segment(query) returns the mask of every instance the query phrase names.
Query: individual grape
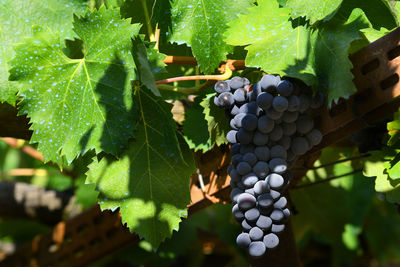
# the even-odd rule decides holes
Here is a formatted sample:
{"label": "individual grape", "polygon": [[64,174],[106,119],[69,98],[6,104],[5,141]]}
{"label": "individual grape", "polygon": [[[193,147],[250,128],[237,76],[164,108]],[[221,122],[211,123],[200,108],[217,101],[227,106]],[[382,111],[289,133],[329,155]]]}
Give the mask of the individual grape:
{"label": "individual grape", "polygon": [[245,77],[241,78],[244,80],[242,80],[245,86],[248,85],[250,85],[250,81]]}
{"label": "individual grape", "polygon": [[238,166],[236,165],[243,160],[243,156],[240,154],[236,154],[232,157],[231,161],[234,166]]}
{"label": "individual grape", "polygon": [[284,197],[280,197],[279,200],[274,203],[274,208],[275,208],[279,209],[284,210],[287,204],[287,199]]}
{"label": "individual grape", "polygon": [[256,222],[260,215],[260,213],[258,209],[257,208],[253,208],[249,210],[247,210],[244,214],[244,215],[247,221],[252,222]]}
{"label": "individual grape", "polygon": [[243,156],[242,160],[248,163],[249,163],[249,165],[253,166],[258,162],[257,157],[254,153],[250,152],[248,153],[247,153]]}
{"label": "individual grape", "polygon": [[282,146],[285,150],[289,150],[290,148],[291,142],[291,138],[288,136],[284,134],[286,133],[283,126],[284,135],[282,137],[278,142],[278,144]]}
{"label": "individual grape", "polygon": [[230,121],[230,125],[231,129],[236,130],[236,132],[239,128],[236,126],[234,118],[233,117]]}
{"label": "individual grape", "polygon": [[238,188],[233,188],[230,194],[230,197],[233,202],[237,202],[238,198],[240,195],[240,194],[244,193],[242,192],[244,191]]}
{"label": "individual grape", "polygon": [[236,89],[233,95],[234,99],[237,104],[242,104],[246,102],[247,98],[247,92],[246,90],[242,88],[238,88],[237,91]]}
{"label": "individual grape", "polygon": [[284,183],[284,179],[281,175],[274,173],[273,173],[268,176],[268,183],[271,189],[277,190],[283,187]]}
{"label": "individual grape", "polygon": [[248,173],[250,174],[246,174],[242,179],[242,182],[246,188],[251,188],[257,183],[258,179],[258,177],[253,173]]}
{"label": "individual grape", "polygon": [[272,233],[277,234],[282,233],[284,231],[285,227],[285,225],[283,224],[272,224],[271,231]]}
{"label": "individual grape", "polygon": [[243,104],[239,109],[240,114],[241,113],[250,114],[256,114],[257,112],[258,107],[255,101],[251,101],[251,102]]}
{"label": "individual grape", "polygon": [[254,241],[256,242],[251,242],[248,249],[249,253],[250,256],[253,257],[257,258],[263,256],[266,251],[266,247],[264,243],[260,241]]}
{"label": "individual grape", "polygon": [[290,210],[287,208],[282,211],[284,215],[284,216],[286,219],[290,217]]}
{"label": "individual grape", "polygon": [[270,151],[268,147],[266,146],[259,146],[254,149],[254,154],[257,156],[258,160],[263,161],[268,161],[270,158]]}
{"label": "individual grape", "polygon": [[255,194],[260,195],[266,193],[268,193],[270,189],[268,183],[262,180],[260,181],[259,181],[255,184],[253,189],[254,189]]}
{"label": "individual grape", "polygon": [[233,188],[237,187],[237,183],[233,180],[231,178],[230,183],[231,188]]}
{"label": "individual grape", "polygon": [[238,106],[234,105],[230,111],[231,115],[234,116],[240,113],[240,110]]}
{"label": "individual grape", "polygon": [[225,92],[230,92],[231,89],[227,81],[217,81],[214,86],[214,90],[218,93],[221,94]]}
{"label": "individual grape", "polygon": [[254,189],[253,188],[249,188],[245,190],[245,192],[250,194],[254,196],[255,194]]}
{"label": "individual grape", "polygon": [[241,126],[242,128],[242,122],[243,118],[247,115],[244,113],[239,113],[235,115],[233,119],[235,123],[236,126],[240,128]]}
{"label": "individual grape", "polygon": [[257,146],[263,146],[267,144],[268,142],[268,135],[260,132],[261,131],[256,131],[253,137],[253,143]]}
{"label": "individual grape", "polygon": [[246,190],[246,188],[241,181],[240,181],[236,183],[238,188],[242,190]]}
{"label": "individual grape", "polygon": [[322,140],[323,136],[321,132],[319,130],[315,129],[313,129],[313,130],[307,133],[306,136],[307,139],[312,146],[318,145]]}
{"label": "individual grape", "polygon": [[218,96],[215,96],[213,100],[215,105],[215,106],[220,107],[222,107],[219,101]]}
{"label": "individual grape", "polygon": [[280,78],[269,74],[265,75],[264,75],[260,81],[260,84],[263,91],[268,92],[274,92],[276,91],[276,87],[280,81]]}
{"label": "individual grape", "polygon": [[254,152],[255,148],[253,144],[248,144],[246,145],[241,145],[240,153],[244,155],[245,154],[250,152]]}
{"label": "individual grape", "polygon": [[264,194],[263,194],[257,197],[258,205],[263,208],[268,208],[272,206],[273,204],[273,197],[268,193]]}
{"label": "individual grape", "polygon": [[314,125],[314,121],[313,120],[310,116],[306,115],[300,115],[297,121],[296,122],[296,126],[297,132],[302,133],[300,134],[305,134],[309,132],[313,129]]}
{"label": "individual grape", "polygon": [[284,159],[280,158],[274,158],[269,161],[269,165],[271,172],[278,173],[276,174],[281,174],[285,172],[286,172],[287,168],[287,163]]}
{"label": "individual grape", "polygon": [[270,192],[269,193],[273,199],[275,201],[280,198],[281,194],[280,192],[276,190],[270,189]]}
{"label": "individual grape", "polygon": [[238,174],[242,175],[246,175],[247,174],[251,171],[252,167],[246,162],[243,162],[243,161],[239,163],[238,164],[236,168],[236,169],[238,173]]}
{"label": "individual grape", "polygon": [[271,213],[270,217],[271,219],[274,223],[278,222],[279,223],[280,221],[281,223],[284,218],[284,212],[283,214],[282,210],[278,209],[274,209]]}
{"label": "individual grape", "polygon": [[283,96],[278,96],[274,97],[272,104],[273,109],[277,111],[278,112],[284,112],[288,107],[288,100]]}
{"label": "individual grape", "polygon": [[231,164],[229,164],[227,168],[227,173],[230,173],[234,168],[235,167]]}
{"label": "individual grape", "polygon": [[241,224],[243,231],[248,232],[253,228],[246,220],[243,220]]}
{"label": "individual grape", "polygon": [[220,106],[225,107],[231,107],[234,103],[234,101],[233,94],[232,94],[229,92],[224,92],[218,96],[218,101],[220,105]]}
{"label": "individual grape", "polygon": [[271,146],[270,153],[271,158],[279,158],[286,159],[287,155],[286,149],[282,146],[280,145],[276,145],[272,147]]}
{"label": "individual grape", "polygon": [[262,161],[258,161],[253,167],[253,171],[259,178],[263,179],[268,175],[269,171],[269,166],[267,162]]}
{"label": "individual grape", "polygon": [[282,118],[283,122],[290,123],[292,123],[296,121],[298,117],[299,113],[297,112],[293,112],[287,111],[283,114]]}
{"label": "individual grape", "polygon": [[237,245],[242,248],[247,249],[249,246],[251,242],[251,241],[250,237],[248,233],[242,233],[240,234],[239,234],[236,240]]}
{"label": "individual grape", "polygon": [[243,78],[242,78],[238,76],[234,76],[236,77],[232,77],[229,84],[231,88],[231,89],[235,90],[244,86],[244,83]]}
{"label": "individual grape", "polygon": [[304,112],[310,108],[311,102],[311,97],[307,95],[303,94],[302,93],[299,97],[300,103],[299,110],[300,112]]}
{"label": "individual grape", "polygon": [[248,131],[243,128],[240,128],[236,135],[237,142],[241,143],[242,144],[248,144],[252,142],[253,137],[253,133],[252,131]]}
{"label": "individual grape", "polygon": [[262,92],[262,91],[261,87],[259,83],[255,83],[251,88],[252,88],[251,92],[249,94],[249,100],[252,101],[256,101],[258,97]]}
{"label": "individual grape", "polygon": [[275,124],[273,120],[266,115],[262,115],[258,120],[258,130],[261,132],[266,134],[271,132],[274,128]]}
{"label": "individual grape", "polygon": [[277,235],[273,233],[271,233],[266,235],[265,235],[263,239],[263,242],[266,248],[272,249],[278,246],[279,244],[279,239]]}
{"label": "individual grape", "polygon": [[273,120],[278,120],[282,117],[284,113],[283,112],[279,112],[272,108],[271,108],[266,111],[267,116]]}
{"label": "individual grape", "polygon": [[306,153],[309,150],[310,146],[306,138],[302,137],[295,137],[292,141],[291,147],[291,151],[296,155],[302,155]]}
{"label": "individual grape", "polygon": [[256,204],[256,198],[252,195],[248,193],[242,193],[238,198],[238,205],[241,210],[247,210],[253,208]]}
{"label": "individual grape", "polygon": [[262,230],[261,229],[257,227],[253,227],[249,232],[250,239],[253,241],[257,241],[262,240],[264,234]]}
{"label": "individual grape", "polygon": [[274,142],[278,141],[282,138],[283,134],[283,130],[281,126],[279,125],[275,125],[274,129],[272,131],[269,135],[269,139]]}
{"label": "individual grape", "polygon": [[232,130],[228,132],[227,135],[227,140],[228,142],[233,144],[236,143],[237,143],[237,132],[239,131],[233,130]]}
{"label": "individual grape", "polygon": [[257,97],[256,102],[258,106],[264,110],[268,110],[272,105],[272,103],[274,99],[274,97],[270,94],[266,92],[261,92]]}
{"label": "individual grape", "polygon": [[240,174],[238,173],[236,169],[233,169],[233,170],[229,172],[229,174],[231,178],[234,182],[239,182],[241,179],[242,178]]}
{"label": "individual grape", "polygon": [[280,95],[284,96],[288,96],[292,93],[294,88],[293,89],[293,85],[290,81],[284,80],[283,80],[279,82],[277,86],[277,91]]}
{"label": "individual grape", "polygon": [[292,96],[288,97],[288,108],[287,110],[291,112],[294,112],[299,111],[300,107],[300,99],[295,95],[290,95]]}
{"label": "individual grape", "polygon": [[235,204],[232,209],[232,213],[236,221],[241,222],[245,217],[242,211],[239,209],[238,204]]}
{"label": "individual grape", "polygon": [[272,221],[268,216],[260,215],[257,221],[256,222],[257,227],[261,228],[262,229],[269,229],[271,227],[272,223]]}
{"label": "individual grape", "polygon": [[247,114],[242,118],[241,123],[242,127],[246,130],[248,131],[252,131],[256,129],[258,124],[258,120],[256,116],[253,114]]}
{"label": "individual grape", "polygon": [[233,144],[230,150],[231,155],[234,155],[240,153],[240,151],[241,145],[239,144]]}
{"label": "individual grape", "polygon": [[310,106],[312,109],[316,109],[321,107],[323,105],[324,99],[324,95],[320,92],[319,92],[312,98]]}
{"label": "individual grape", "polygon": [[284,122],[281,124],[283,131],[284,135],[291,136],[295,134],[297,129],[296,127],[296,123],[292,122],[293,123],[288,123]]}

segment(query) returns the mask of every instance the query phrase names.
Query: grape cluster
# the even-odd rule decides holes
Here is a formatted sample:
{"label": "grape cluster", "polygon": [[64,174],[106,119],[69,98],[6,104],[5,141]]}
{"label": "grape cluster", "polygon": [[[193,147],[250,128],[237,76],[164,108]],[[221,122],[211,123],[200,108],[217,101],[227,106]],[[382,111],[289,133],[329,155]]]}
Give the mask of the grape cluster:
{"label": "grape cluster", "polygon": [[287,80],[281,80],[279,76],[264,75],[260,81],[251,86],[248,79],[236,76],[229,80],[216,82],[214,89],[217,93],[214,99],[215,105],[225,109],[232,130],[228,132],[227,139],[231,145],[232,164],[228,168],[232,187],[231,198],[233,207],[232,212],[235,219],[241,224],[243,232],[236,239],[238,246],[248,249],[249,254],[254,257],[260,257],[269,249],[277,247],[279,243],[279,234],[284,231],[286,222],[290,215],[290,211],[287,207],[287,199],[281,195],[285,187],[289,182],[291,177],[289,169],[293,164],[298,156],[305,154],[311,147],[316,145],[322,140],[322,133],[314,128],[314,121],[306,112],[311,108],[321,107],[323,100],[320,94],[313,98],[309,92],[302,92]]}

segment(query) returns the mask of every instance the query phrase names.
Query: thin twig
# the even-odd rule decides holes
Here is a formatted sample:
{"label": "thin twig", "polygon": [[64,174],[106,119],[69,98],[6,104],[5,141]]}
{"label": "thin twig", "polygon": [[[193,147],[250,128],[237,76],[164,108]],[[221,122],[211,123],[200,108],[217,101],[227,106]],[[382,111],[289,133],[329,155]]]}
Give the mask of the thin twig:
{"label": "thin twig", "polygon": [[197,80],[225,80],[231,77],[232,76],[232,72],[228,65],[228,63],[225,68],[225,72],[223,74],[219,75],[202,75],[188,76],[184,76],[172,78],[164,79],[166,80],[156,81],[156,85],[174,82],[178,81]]}
{"label": "thin twig", "polygon": [[320,166],[314,166],[309,168],[299,167],[293,169],[295,170],[303,170],[301,169],[313,170],[330,166],[341,163],[348,161],[351,161],[359,159],[366,158],[372,155],[370,154],[365,154],[363,155],[352,157],[347,158],[331,162],[319,165]]}
{"label": "thin twig", "polygon": [[361,168],[356,170],[355,170],[351,172],[343,174],[336,176],[335,176],[321,180],[311,183],[309,183],[297,186],[291,188],[292,190],[294,189],[298,189],[315,185],[327,182],[340,178],[357,173],[362,171],[363,169]]}

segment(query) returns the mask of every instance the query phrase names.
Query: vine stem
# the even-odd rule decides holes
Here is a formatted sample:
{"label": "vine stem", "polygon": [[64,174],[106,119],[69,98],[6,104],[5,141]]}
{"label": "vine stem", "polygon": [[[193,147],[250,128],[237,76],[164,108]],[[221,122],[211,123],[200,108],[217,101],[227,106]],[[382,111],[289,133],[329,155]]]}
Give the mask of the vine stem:
{"label": "vine stem", "polygon": [[177,77],[173,78],[169,78],[164,80],[158,81],[156,81],[156,85],[180,81],[195,80],[225,80],[231,77],[232,75],[232,71],[229,66],[229,64],[226,64],[225,67],[225,71],[223,74],[219,75],[205,75],[185,76]]}
{"label": "vine stem", "polygon": [[183,93],[188,95],[193,94],[197,92],[214,84],[214,81],[208,81],[204,83],[194,87],[179,87],[162,84],[157,85],[157,88],[161,90],[173,91]]}
{"label": "vine stem", "polygon": [[150,41],[154,41],[154,36],[155,38],[153,31],[151,27],[150,19],[148,11],[147,6],[146,0],[141,0],[141,2],[144,12],[145,19],[146,21],[146,25]]}

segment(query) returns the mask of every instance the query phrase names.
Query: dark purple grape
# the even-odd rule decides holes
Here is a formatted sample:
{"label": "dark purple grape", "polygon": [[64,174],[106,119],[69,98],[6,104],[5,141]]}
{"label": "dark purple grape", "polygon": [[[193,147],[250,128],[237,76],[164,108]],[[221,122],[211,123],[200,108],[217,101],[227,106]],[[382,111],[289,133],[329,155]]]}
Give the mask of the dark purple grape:
{"label": "dark purple grape", "polygon": [[244,215],[247,221],[252,222],[256,222],[258,219],[260,215],[260,213],[258,209],[257,208],[253,208],[248,210],[244,213]]}
{"label": "dark purple grape", "polygon": [[225,92],[230,92],[231,89],[227,81],[217,81],[214,86],[214,90],[218,93],[221,94]]}
{"label": "dark purple grape", "polygon": [[253,133],[252,131],[248,131],[243,128],[240,128],[236,135],[237,142],[241,143],[242,144],[250,144],[252,141],[253,137]]}
{"label": "dark purple grape", "polygon": [[272,249],[278,246],[279,244],[279,239],[277,235],[273,233],[272,233],[265,235],[263,239],[263,242],[266,247],[267,248]]}
{"label": "dark purple grape", "polygon": [[268,216],[260,215],[256,223],[256,224],[259,228],[268,230],[271,226],[272,225],[272,221]]}
{"label": "dark purple grape", "polygon": [[243,233],[239,234],[236,240],[237,245],[242,248],[247,249],[249,246],[251,242],[251,240],[248,233]]}
{"label": "dark purple grape", "polygon": [[258,106],[264,110],[268,110],[272,105],[272,104],[274,97],[270,94],[265,92],[261,92],[257,97],[256,102]]}
{"label": "dark purple grape", "polygon": [[282,80],[282,81],[278,83],[277,87],[277,91],[280,95],[285,96],[289,96],[293,91],[293,86],[291,82],[286,80]]}
{"label": "dark purple grape", "polygon": [[233,130],[232,130],[228,132],[227,135],[227,140],[229,143],[233,143],[231,144],[237,143],[237,137],[236,139],[237,131]]}
{"label": "dark purple grape", "polygon": [[252,208],[255,207],[256,203],[256,199],[253,195],[246,193],[242,193],[238,198],[238,205],[241,210],[247,210]]}
{"label": "dark purple grape", "polygon": [[270,158],[270,151],[268,147],[266,146],[259,146],[254,149],[254,154],[257,156],[258,160],[263,161],[268,161]]}
{"label": "dark purple grape", "polygon": [[249,232],[250,239],[253,241],[257,241],[262,240],[262,239],[264,235],[263,231],[259,228],[257,227],[253,227]]}
{"label": "dark purple grape", "polygon": [[250,256],[256,258],[260,257],[265,254],[266,250],[266,247],[264,243],[260,241],[254,241],[256,242],[251,242],[248,249],[249,253]]}

